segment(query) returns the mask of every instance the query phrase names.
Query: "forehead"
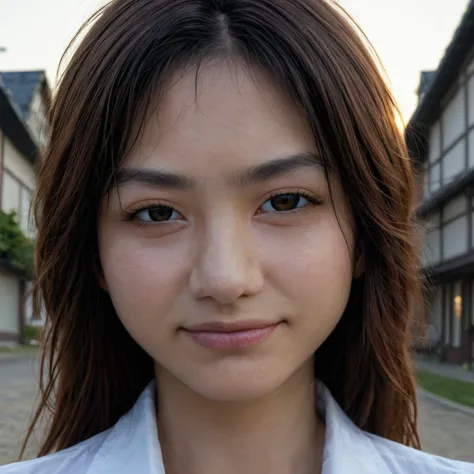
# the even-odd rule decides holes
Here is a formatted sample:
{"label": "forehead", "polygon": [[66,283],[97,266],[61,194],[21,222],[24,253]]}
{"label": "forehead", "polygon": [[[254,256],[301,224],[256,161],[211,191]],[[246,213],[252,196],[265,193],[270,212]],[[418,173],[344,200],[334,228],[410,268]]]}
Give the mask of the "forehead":
{"label": "forehead", "polygon": [[276,156],[288,156],[303,152],[314,151],[314,142],[308,127],[295,106],[275,84],[272,78],[262,71],[247,68],[241,64],[221,61],[213,64],[202,65],[199,69],[176,73],[170,80],[168,86],[157,102],[132,153],[128,156],[125,165],[152,167],[158,166],[172,169],[177,172],[208,171],[217,167],[254,166],[260,162]]}

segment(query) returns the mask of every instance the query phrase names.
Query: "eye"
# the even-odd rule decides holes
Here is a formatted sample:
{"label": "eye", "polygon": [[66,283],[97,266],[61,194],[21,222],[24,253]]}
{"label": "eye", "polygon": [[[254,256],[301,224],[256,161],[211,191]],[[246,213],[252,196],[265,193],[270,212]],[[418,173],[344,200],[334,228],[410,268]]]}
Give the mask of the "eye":
{"label": "eye", "polygon": [[273,196],[273,197],[265,202],[260,208],[260,212],[268,213],[281,212],[286,212],[305,207],[309,204],[313,204],[314,200],[299,193],[286,193]]}
{"label": "eye", "polygon": [[133,217],[138,220],[142,222],[160,222],[173,221],[181,219],[182,217],[179,213],[172,208],[167,206],[156,206],[140,210],[135,213]]}

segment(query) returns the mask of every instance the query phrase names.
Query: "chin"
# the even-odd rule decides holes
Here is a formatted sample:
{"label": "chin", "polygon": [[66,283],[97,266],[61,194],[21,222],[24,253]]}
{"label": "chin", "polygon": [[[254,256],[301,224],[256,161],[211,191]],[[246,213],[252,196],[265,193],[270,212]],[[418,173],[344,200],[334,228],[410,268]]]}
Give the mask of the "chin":
{"label": "chin", "polygon": [[204,370],[195,372],[193,378],[186,381],[182,380],[187,386],[200,395],[210,400],[232,402],[247,401],[264,397],[269,395],[280,387],[291,375],[291,373],[284,374],[280,368],[274,368],[252,367],[251,363],[247,368],[244,363],[241,367],[222,367],[217,370],[213,371],[208,368]]}

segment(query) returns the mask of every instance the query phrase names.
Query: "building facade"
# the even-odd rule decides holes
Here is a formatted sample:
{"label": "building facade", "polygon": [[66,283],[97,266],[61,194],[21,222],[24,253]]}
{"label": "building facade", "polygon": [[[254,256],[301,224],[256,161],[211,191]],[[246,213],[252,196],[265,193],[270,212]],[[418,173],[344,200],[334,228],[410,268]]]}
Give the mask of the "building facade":
{"label": "building facade", "polygon": [[474,362],[474,2],[471,1],[437,70],[422,73],[419,91],[419,104],[407,127],[406,136],[409,150],[416,163],[421,197],[418,213],[424,228],[424,247],[422,253],[423,267],[427,280],[425,317],[431,345],[436,347],[442,361],[472,366]]}
{"label": "building facade", "polygon": [[[31,210],[32,199],[35,190],[40,148],[46,144],[48,133],[47,110],[50,99],[50,91],[43,71],[16,72],[0,73],[0,208],[6,212],[15,211],[18,223],[24,234],[33,239],[35,231]],[[27,281],[22,273],[3,258],[0,258],[0,342],[22,343],[25,321],[32,318],[31,296],[29,292],[32,283]]]}

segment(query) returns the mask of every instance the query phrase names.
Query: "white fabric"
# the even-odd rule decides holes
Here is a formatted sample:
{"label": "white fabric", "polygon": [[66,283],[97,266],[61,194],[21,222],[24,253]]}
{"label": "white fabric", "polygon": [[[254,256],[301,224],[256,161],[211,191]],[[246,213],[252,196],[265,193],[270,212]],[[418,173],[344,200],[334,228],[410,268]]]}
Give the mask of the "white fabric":
{"label": "white fabric", "polygon": [[[144,391],[132,409],[117,422],[115,426],[71,448],[41,458],[0,467],[0,474],[107,474],[111,473],[130,474],[165,474],[157,431],[154,404],[155,385],[153,381]],[[324,416],[326,425],[326,441],[324,451],[323,474],[474,474],[474,464],[453,461],[427,454],[367,433],[357,428],[337,404],[325,386],[318,383],[318,408]],[[465,442],[474,442],[474,438]]]}

